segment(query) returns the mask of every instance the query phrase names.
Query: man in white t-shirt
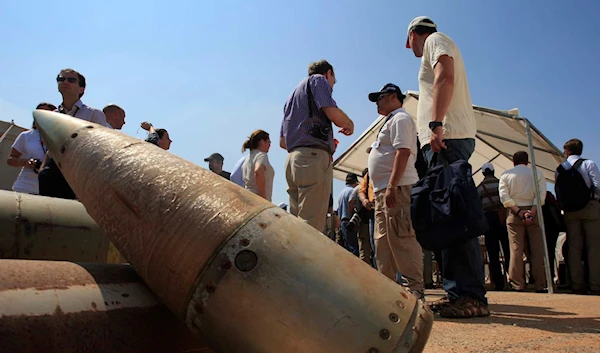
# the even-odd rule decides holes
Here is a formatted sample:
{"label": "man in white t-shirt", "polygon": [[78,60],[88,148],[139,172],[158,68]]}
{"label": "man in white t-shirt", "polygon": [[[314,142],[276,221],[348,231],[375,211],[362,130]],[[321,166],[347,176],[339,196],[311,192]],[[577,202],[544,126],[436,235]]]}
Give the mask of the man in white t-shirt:
{"label": "man in white t-shirt", "polygon": [[[419,74],[419,96],[417,120],[418,133],[424,155],[430,168],[461,160],[468,161],[475,148],[476,123],[472,108],[465,67],[460,51],[452,39],[445,34],[437,32],[437,26],[429,17],[421,16],[410,22],[407,32],[406,47],[411,49],[416,57],[422,58]],[[442,251],[442,271],[444,278],[444,287],[448,296],[437,302],[431,303],[432,310],[439,312],[441,316],[453,318],[488,316],[489,312],[485,295],[483,267],[478,238],[474,238],[466,242]]]}
{"label": "man in white t-shirt", "polygon": [[417,134],[414,120],[402,107],[404,96],[398,86],[388,83],[378,92],[369,94],[369,101],[377,103],[378,113],[387,117],[369,153],[368,164],[369,176],[372,181],[375,198],[375,254],[378,270],[394,281],[398,272],[405,278],[409,288],[419,297],[423,297],[423,273],[422,248],[418,242],[411,222],[410,209],[412,185],[418,181],[418,175],[415,166],[417,147]]}

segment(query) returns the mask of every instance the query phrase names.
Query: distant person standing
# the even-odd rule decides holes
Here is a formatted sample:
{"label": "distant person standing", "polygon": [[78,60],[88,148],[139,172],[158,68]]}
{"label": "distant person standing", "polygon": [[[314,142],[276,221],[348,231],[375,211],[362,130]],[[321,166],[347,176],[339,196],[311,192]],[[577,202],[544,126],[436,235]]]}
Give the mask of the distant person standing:
{"label": "distant person standing", "polygon": [[250,154],[242,166],[242,171],[245,188],[262,197],[271,202],[272,197],[274,174],[274,170],[269,161],[268,154],[271,145],[271,141],[268,133],[262,130],[256,130],[251,135],[244,143],[242,147],[242,152],[249,148]]}
{"label": "distant person standing", "polygon": [[[499,194],[501,202],[510,212],[506,220],[511,248],[509,271],[510,283],[513,288],[518,291],[524,290],[526,285],[524,272],[523,255],[526,243],[529,244],[532,273],[535,281],[535,288],[537,292],[545,292],[546,280],[544,268],[544,254],[541,229],[538,221],[537,212],[543,211],[537,209],[536,191],[533,169],[528,166],[528,154],[522,150],[513,155],[514,168],[504,172],[499,179]],[[546,188],[543,173],[539,170],[537,174],[542,206],[545,202]]]}
{"label": "distant person standing", "polygon": [[485,235],[485,242],[489,258],[489,263],[491,279],[496,290],[502,291],[505,286],[505,278],[503,274],[499,256],[501,243],[503,251],[506,265],[510,262],[510,250],[506,222],[506,210],[500,201],[499,190],[499,179],[495,177],[494,166],[490,163],[485,163],[481,168],[484,178],[477,189],[489,227],[488,231]]}
{"label": "distant person standing", "polygon": [[[39,194],[38,171],[45,156],[46,148],[34,121],[32,129],[20,133],[15,140],[12,146],[7,162],[9,166],[22,168],[12,187],[13,191],[31,194]],[[54,111],[56,107],[49,103],[40,103],[35,109]]]}
{"label": "distant person standing", "polygon": [[126,115],[124,109],[115,104],[109,104],[103,108],[103,113],[105,114],[108,125],[116,130],[121,130],[125,122]]}
{"label": "distant person standing", "polygon": [[[560,206],[564,212],[564,218],[567,230],[568,257],[567,264],[572,286],[572,291],[577,294],[586,294],[588,284],[593,295],[600,295],[600,170],[594,161],[585,159],[581,157],[583,150],[583,143],[577,139],[571,139],[565,143],[564,150],[567,160],[558,167],[556,174],[556,183],[555,188]],[[582,259],[585,247],[587,247],[587,259],[589,267],[589,283],[586,284]]]}
{"label": "distant person standing", "polygon": [[217,174],[228,180],[230,180],[231,175],[230,173],[223,170],[224,157],[220,154],[218,153],[213,153],[208,157],[203,160],[208,163],[209,169],[216,174]]}
{"label": "distant person standing", "polygon": [[283,117],[280,134],[280,147],[288,151],[285,167],[290,199],[290,213],[304,220],[320,232],[324,231],[333,176],[332,163],[332,156],[335,150],[332,123],[339,127],[342,134],[349,136],[353,134],[354,124],[343,111],[339,109],[332,97],[332,92],[336,79],[332,65],[323,59],[309,65],[308,77],[303,79],[292,92],[284,106]]}
{"label": "distant person standing", "polygon": [[146,122],[142,122],[141,126],[144,130],[148,131],[148,135],[145,141],[153,144],[165,150],[169,150],[171,145],[172,141],[167,130],[162,128],[154,129],[151,123]]}
{"label": "distant person standing", "polygon": [[244,187],[244,183],[243,176],[242,167],[248,156],[244,156],[238,160],[234,166],[234,167],[231,173],[230,180],[241,187]]}
{"label": "distant person standing", "polygon": [[[412,20],[407,29],[406,48],[410,48],[418,59],[422,57],[419,74],[419,95],[417,121],[418,134],[422,149],[430,168],[459,160],[468,161],[475,148],[476,121],[473,113],[465,66],[460,51],[452,39],[445,34],[437,32],[437,26],[429,17],[421,16]],[[431,309],[440,313],[442,317],[459,318],[489,316],[484,281],[483,263],[477,237],[442,251],[442,268],[446,298],[430,304]]]}
{"label": "distant person standing", "polygon": [[344,243],[347,250],[359,258],[359,248],[357,236],[358,230],[359,230],[357,224],[351,223],[351,219],[354,213],[354,210],[351,206],[351,196],[356,186],[358,186],[358,176],[353,173],[348,173],[345,180],[345,186],[340,193],[338,199],[338,213],[341,220],[341,228],[340,228]]}

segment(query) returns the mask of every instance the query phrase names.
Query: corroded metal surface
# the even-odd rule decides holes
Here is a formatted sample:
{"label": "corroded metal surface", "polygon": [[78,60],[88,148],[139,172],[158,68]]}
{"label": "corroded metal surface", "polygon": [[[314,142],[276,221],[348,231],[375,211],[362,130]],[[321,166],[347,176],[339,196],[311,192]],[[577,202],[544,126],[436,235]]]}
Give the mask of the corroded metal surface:
{"label": "corroded metal surface", "polygon": [[277,207],[263,211],[242,227],[215,258],[203,276],[190,304],[187,319],[188,326],[219,343],[217,348],[225,352],[308,352],[317,353],[368,352],[420,352],[424,347],[433,323],[433,314],[409,292],[362,263],[354,256],[307,225]]}
{"label": "corroded metal surface", "polygon": [[146,142],[86,121],[47,111],[35,111],[34,114],[39,131],[70,185],[91,216],[105,231],[116,246],[155,293],[180,317],[184,318],[189,297],[200,272],[212,256],[235,231],[255,214],[266,208],[275,206],[219,176]]}
{"label": "corroded metal surface", "polygon": [[104,232],[94,221],[80,202],[75,201],[0,190],[0,258],[12,259],[59,260],[104,263],[118,263],[123,261],[118,252],[111,244]]}
{"label": "corroded metal surface", "polygon": [[67,262],[32,261],[24,260],[0,260],[0,350],[4,352],[112,352],[213,352],[204,343],[190,332],[155,296],[128,265],[79,264]]}
{"label": "corroded metal surface", "polygon": [[222,352],[418,352],[424,346],[432,326],[432,314],[408,292],[341,248],[300,220],[282,211],[272,204],[213,173],[192,164],[150,144],[102,127],[55,113],[34,112],[36,123],[67,180],[88,211],[154,292],[194,331],[204,333],[213,347]]}

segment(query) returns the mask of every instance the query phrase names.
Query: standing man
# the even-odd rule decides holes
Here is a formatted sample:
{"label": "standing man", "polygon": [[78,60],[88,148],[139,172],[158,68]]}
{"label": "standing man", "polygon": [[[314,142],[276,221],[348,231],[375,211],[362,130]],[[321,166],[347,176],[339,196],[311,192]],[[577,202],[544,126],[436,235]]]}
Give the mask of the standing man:
{"label": "standing man", "polygon": [[354,223],[349,223],[354,213],[353,201],[351,203],[351,197],[354,190],[358,184],[358,176],[353,173],[348,173],[345,180],[346,184],[342,190],[338,198],[338,213],[341,220],[341,231],[344,243],[347,250],[359,258],[359,249],[357,236],[358,226]]}
{"label": "standing man", "polygon": [[[360,218],[359,226],[357,232],[359,254],[359,258],[373,267],[373,251],[371,229],[370,223],[374,217],[374,210],[371,204],[366,202],[369,199],[363,194],[364,199],[361,201],[361,190],[363,183],[366,185],[371,184],[368,175],[368,168],[365,168],[362,173],[362,182],[355,187],[351,195],[349,204],[351,209],[354,209]],[[373,194],[372,186],[369,190],[364,190]],[[364,207],[365,203],[369,207]]]}
{"label": "standing man", "polygon": [[290,213],[302,219],[320,232],[324,231],[333,176],[332,163],[332,156],[335,150],[332,123],[341,129],[338,131],[347,136],[353,135],[354,124],[343,111],[339,109],[332,97],[332,92],[336,79],[332,65],[323,59],[309,65],[308,72],[309,76],[301,81],[290,95],[284,107],[284,115],[280,132],[280,146],[288,151],[285,167],[288,186],[287,190],[290,197]]}
{"label": "standing man", "polygon": [[[555,188],[560,206],[563,208],[567,232],[567,242],[569,247],[567,265],[571,280],[573,294],[586,294],[587,290],[582,259],[584,248],[587,247],[587,259],[589,267],[589,286],[593,295],[600,295],[600,171],[594,161],[581,158],[583,143],[577,139],[571,139],[564,144],[564,152],[568,159],[557,169]],[[578,174],[572,173],[572,167]]]}
{"label": "standing man", "polygon": [[[528,152],[520,151],[513,154],[513,163],[515,167],[504,172],[501,176],[499,182],[499,194],[501,202],[510,212],[506,221],[510,240],[511,248],[509,271],[510,283],[513,288],[518,291],[523,291],[526,285],[524,272],[523,255],[526,242],[530,247],[532,272],[535,282],[536,292],[545,292],[546,278],[544,268],[544,255],[541,229],[538,222],[537,212],[542,210],[537,210],[536,202],[535,183],[532,169],[528,167]],[[542,206],[545,202],[546,188],[543,173],[539,169],[538,176]],[[527,242],[525,237],[527,233]]]}
{"label": "standing man", "polygon": [[[475,148],[476,121],[473,112],[466,72],[462,56],[454,41],[445,34],[437,32],[437,25],[429,17],[421,16],[411,21],[407,31],[406,48],[412,49],[414,55],[422,60],[419,73],[419,94],[417,125],[418,133],[423,152],[430,168],[459,160],[468,161]],[[466,242],[442,251],[442,268],[446,298],[431,304],[431,308],[446,317],[467,317],[490,316],[485,295],[483,265],[478,239],[474,238]],[[434,164],[434,153],[437,157]]]}
{"label": "standing man", "polygon": [[[363,176],[363,179],[359,187],[359,191],[358,196],[362,207],[369,215],[368,220],[363,220],[363,222],[366,222],[368,226],[369,237],[371,253],[369,256],[371,259],[370,265],[376,269],[377,269],[376,261],[375,257],[374,232],[374,225],[375,223],[374,216],[375,198],[373,188],[373,184],[371,180],[368,172],[368,168],[366,168],[366,172]],[[372,148],[370,146],[368,149],[369,154]]]}
{"label": "standing man", "polygon": [[[84,76],[78,72],[72,69],[63,69],[56,77],[59,91],[62,97],[62,102],[59,106],[56,111],[77,118],[95,123],[112,129],[106,120],[106,116],[101,110],[90,107],[82,103],[81,98],[84,95],[86,87],[86,80]],[[39,189],[40,195],[45,196],[69,199],[76,199],[76,196],[65,179],[49,152],[47,152],[42,165],[45,167],[38,173]]]}
{"label": "standing man", "polygon": [[499,190],[499,179],[495,177],[494,170],[494,166],[490,163],[486,163],[481,167],[484,178],[477,188],[489,227],[488,231],[485,235],[485,242],[489,258],[490,270],[491,279],[496,290],[500,291],[504,289],[505,285],[505,278],[503,274],[499,256],[500,248],[501,243],[506,264],[510,263],[510,248],[508,242],[508,238],[506,222],[506,210],[500,201]]}
{"label": "standing man", "polygon": [[208,157],[203,160],[206,162],[208,162],[209,168],[212,171],[230,181],[231,173],[224,171],[223,168],[224,157],[221,154],[217,153],[213,153]]}
{"label": "standing man", "polygon": [[400,272],[417,297],[423,297],[423,266],[422,249],[416,238],[410,215],[411,195],[412,185],[419,180],[415,165],[417,149],[417,135],[414,119],[401,107],[405,98],[398,86],[388,83],[379,92],[369,93],[369,101],[377,103],[378,113],[387,117],[369,153],[368,168],[375,196],[375,254],[378,270],[392,280],[396,280],[396,274]]}
{"label": "standing man", "polygon": [[106,106],[102,110],[105,115],[107,122],[109,126],[116,130],[121,130],[125,123],[125,119],[126,115],[124,109],[115,104],[110,104]]}
{"label": "standing man", "polygon": [[84,76],[72,69],[63,69],[58,75],[56,79],[58,84],[58,90],[62,96],[62,104],[57,108],[58,112],[95,123],[107,127],[112,128],[108,123],[105,115],[101,110],[90,107],[82,103],[81,98],[84,94],[86,86],[86,81]]}

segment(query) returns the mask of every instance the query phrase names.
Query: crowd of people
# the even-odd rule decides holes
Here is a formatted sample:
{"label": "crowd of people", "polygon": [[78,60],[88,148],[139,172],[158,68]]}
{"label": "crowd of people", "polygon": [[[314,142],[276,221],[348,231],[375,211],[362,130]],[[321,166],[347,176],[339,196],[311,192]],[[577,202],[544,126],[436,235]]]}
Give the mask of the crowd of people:
{"label": "crowd of people", "polygon": [[[419,16],[409,23],[405,45],[421,62],[418,78],[420,95],[416,120],[403,108],[404,96],[399,86],[389,83],[367,97],[385,119],[375,141],[368,150],[368,162],[361,176],[350,173],[338,198],[338,209],[334,213],[332,196],[333,156],[337,145],[333,124],[344,137],[354,134],[354,123],[338,106],[332,95],[336,77],[333,66],[323,59],[309,65],[308,75],[299,82],[285,102],[278,145],[288,152],[283,171],[290,202],[279,205],[317,230],[329,235],[333,240],[392,280],[406,287],[418,298],[424,298],[424,289],[432,286],[431,261],[434,256],[442,275],[446,297],[427,304],[443,317],[456,318],[489,316],[483,261],[478,238],[472,238],[432,252],[422,248],[412,223],[411,194],[414,185],[436,167],[447,166],[458,161],[468,161],[475,149],[476,120],[473,113],[465,66],[459,49],[449,36],[437,31],[437,26],[429,17]],[[593,256],[600,248],[600,174],[594,161],[581,159],[583,147],[581,141],[575,139],[565,143],[564,152],[568,158],[557,170],[557,200],[546,190],[542,172],[537,172],[537,184],[526,152],[516,152],[513,157],[515,167],[496,178],[492,163],[481,167],[485,178],[477,189],[488,226],[485,236],[489,256],[491,278],[495,289],[505,289],[505,280],[517,291],[524,290],[527,284],[523,260],[524,252],[531,263],[530,281],[538,292],[547,290],[543,259],[542,235],[537,218],[536,186],[546,197],[542,200],[544,219],[549,222],[545,227],[550,249],[562,228],[566,230],[569,275],[573,292],[600,294],[600,257]],[[33,129],[18,135],[7,164],[23,168],[13,187],[15,191],[58,197],[76,198],[48,153],[34,123]],[[255,130],[242,145],[242,152],[249,150],[249,154],[237,161],[231,174],[223,170],[224,156],[216,152],[204,159],[211,171],[272,202],[275,168],[269,163],[270,135],[264,130]],[[56,78],[63,100],[59,107],[42,102],[37,108],[55,111],[115,129],[121,129],[125,121],[125,110],[113,103],[101,110],[82,104],[86,83],[82,74],[66,68]],[[149,132],[146,141],[168,151],[172,142],[166,129],[157,129],[145,121],[141,127]],[[509,270],[500,268],[500,247]],[[579,175],[577,193],[572,186]],[[584,248],[588,271],[583,268]]]}

